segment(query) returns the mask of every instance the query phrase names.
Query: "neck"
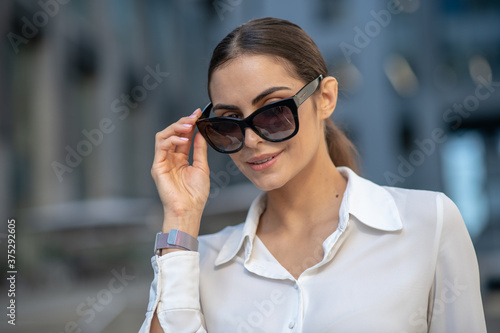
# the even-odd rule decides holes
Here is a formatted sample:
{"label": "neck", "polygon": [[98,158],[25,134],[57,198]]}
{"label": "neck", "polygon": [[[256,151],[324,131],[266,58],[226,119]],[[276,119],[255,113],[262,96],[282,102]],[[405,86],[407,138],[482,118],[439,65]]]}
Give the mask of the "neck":
{"label": "neck", "polygon": [[262,215],[259,230],[263,232],[284,232],[292,235],[302,233],[316,229],[328,229],[330,233],[336,229],[339,216],[339,210],[347,182],[336,168],[325,149],[324,153],[312,160],[309,166],[305,168],[282,188],[268,192],[266,212]]}

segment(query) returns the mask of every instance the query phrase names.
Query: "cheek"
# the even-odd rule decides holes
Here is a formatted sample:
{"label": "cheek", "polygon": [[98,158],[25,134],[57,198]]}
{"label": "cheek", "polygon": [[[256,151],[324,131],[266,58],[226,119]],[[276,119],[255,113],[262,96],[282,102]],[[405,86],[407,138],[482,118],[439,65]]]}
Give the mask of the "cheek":
{"label": "cheek", "polygon": [[316,118],[312,111],[299,119],[300,123],[299,127],[299,131],[296,136],[296,145],[301,149],[311,149],[319,143],[319,139],[322,135],[323,131],[323,121]]}
{"label": "cheek", "polygon": [[[234,154],[230,154],[230,158],[231,158],[233,162],[241,172],[245,175],[246,175],[244,166],[245,168],[246,163],[242,161],[241,160],[240,156],[240,152]],[[245,149],[244,147],[243,149]]]}
{"label": "cheek", "polygon": [[299,119],[300,125],[305,125],[301,127],[303,127],[308,131],[310,135],[316,135],[320,133],[318,131],[322,130],[324,120],[319,117],[319,115],[318,111],[312,108],[312,107],[307,110],[301,114],[299,114]]}

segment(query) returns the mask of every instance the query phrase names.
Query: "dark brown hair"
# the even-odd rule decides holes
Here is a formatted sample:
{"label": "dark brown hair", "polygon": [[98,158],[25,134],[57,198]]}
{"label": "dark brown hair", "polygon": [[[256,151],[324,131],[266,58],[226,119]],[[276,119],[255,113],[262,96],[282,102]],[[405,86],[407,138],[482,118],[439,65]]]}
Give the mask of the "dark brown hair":
{"label": "dark brown hair", "polygon": [[[208,82],[210,82],[213,72],[239,56],[249,54],[273,56],[285,66],[292,76],[301,80],[305,83],[312,81],[321,74],[325,77],[329,74],[323,58],[315,43],[305,31],[295,24],[285,20],[268,17],[252,20],[236,28],[225,37],[215,48],[210,62],[208,74]],[[325,121],[325,137],[331,159],[336,166],[346,166],[358,172],[358,152],[352,143],[338,127],[328,117]]]}

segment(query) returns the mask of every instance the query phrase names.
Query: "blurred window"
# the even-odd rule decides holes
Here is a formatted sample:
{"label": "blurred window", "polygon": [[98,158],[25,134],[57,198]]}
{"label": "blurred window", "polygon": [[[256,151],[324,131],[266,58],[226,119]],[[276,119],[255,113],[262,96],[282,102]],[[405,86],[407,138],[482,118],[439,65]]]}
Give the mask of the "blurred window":
{"label": "blurred window", "polygon": [[318,8],[318,15],[320,19],[327,23],[331,22],[338,19],[342,19],[345,15],[346,5],[346,0],[337,0],[333,1],[329,0],[319,0],[317,8]]}
{"label": "blurred window", "polygon": [[442,7],[444,14],[451,14],[468,12],[475,11],[475,12],[480,11],[488,11],[493,9],[500,10],[500,1],[496,0],[442,0]]}
{"label": "blurred window", "polygon": [[485,142],[481,134],[476,130],[462,130],[455,133],[450,133],[449,138],[442,147],[443,176],[445,191],[449,196],[458,206],[464,219],[465,223],[470,234],[473,239],[479,236],[488,223],[490,207],[488,198],[485,187],[487,178]]}

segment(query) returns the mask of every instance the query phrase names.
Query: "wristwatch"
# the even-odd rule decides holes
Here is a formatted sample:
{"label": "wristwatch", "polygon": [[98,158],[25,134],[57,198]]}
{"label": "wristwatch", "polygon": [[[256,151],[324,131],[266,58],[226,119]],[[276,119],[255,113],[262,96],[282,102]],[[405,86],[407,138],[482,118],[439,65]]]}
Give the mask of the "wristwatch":
{"label": "wristwatch", "polygon": [[162,248],[163,249],[167,249],[172,248],[185,250],[192,251],[198,251],[198,240],[192,236],[187,233],[176,229],[171,229],[169,233],[164,233],[158,232],[156,235],[154,250],[155,254],[159,255]]}

